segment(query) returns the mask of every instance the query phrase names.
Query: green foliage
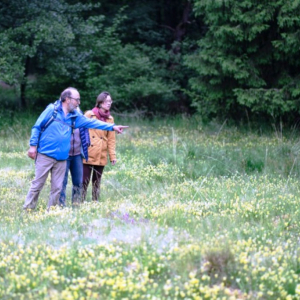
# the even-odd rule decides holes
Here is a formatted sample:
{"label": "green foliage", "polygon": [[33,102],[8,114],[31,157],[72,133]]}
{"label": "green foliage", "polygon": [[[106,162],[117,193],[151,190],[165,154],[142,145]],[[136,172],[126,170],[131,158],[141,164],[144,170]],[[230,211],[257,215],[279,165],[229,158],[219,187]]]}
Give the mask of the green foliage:
{"label": "green foliage", "polygon": [[[103,87],[111,93],[116,101],[118,109],[128,109],[132,107],[141,108],[145,108],[153,111],[161,109],[165,109],[164,101],[169,101],[174,99],[173,91],[179,88],[173,81],[167,78],[167,74],[165,69],[167,56],[166,52],[158,48],[151,48],[146,46],[140,47],[128,44],[123,46],[120,41],[113,37],[106,37],[105,34],[93,52],[96,54],[94,58],[95,63],[91,62],[86,81],[86,85],[90,93],[90,98],[94,104],[95,94],[100,92],[99,87]],[[160,59],[160,64],[156,63]]]}
{"label": "green foliage", "polygon": [[[55,1],[51,2],[45,1],[31,1],[30,5],[28,5],[27,1],[20,0],[11,2],[6,1],[1,3],[1,11],[3,15],[1,22],[1,35],[5,38],[4,42],[10,50],[4,58],[11,59],[10,54],[15,55],[19,57],[20,71],[19,80],[24,80],[24,75],[22,71],[25,69],[25,62],[27,57],[32,58],[37,56],[38,53],[41,57],[44,51],[50,50],[50,47],[53,47],[58,41],[62,42],[56,46],[64,48],[74,37],[70,30],[65,18],[63,17],[63,13],[66,8],[62,1]],[[7,43],[9,40],[11,44]],[[13,78],[16,80],[19,78]]]}
{"label": "green foliage", "polygon": [[260,117],[292,121],[295,116],[300,114],[300,81],[299,71],[300,32],[300,1],[264,0],[218,1],[200,0],[187,1],[173,0],[146,1],[142,0],[101,2],[94,0],[57,0],[51,1],[5,0],[0,3],[0,79],[20,90],[19,94],[21,106],[27,105],[39,109],[58,98],[61,91],[68,86],[74,86],[81,92],[83,109],[91,108],[97,95],[104,90],[111,92],[118,111],[142,110],[150,114],[158,112],[183,112],[191,113],[196,110],[208,121],[215,117],[237,119],[243,119],[246,111],[247,118]]}
{"label": "green foliage", "polygon": [[0,35],[0,80],[4,81],[11,85],[15,84],[21,81],[23,78],[22,74],[24,73],[24,69],[25,67],[22,63],[22,54],[23,50],[21,46],[17,44],[8,37],[8,35],[1,32]]}
{"label": "green foliage", "polygon": [[82,94],[85,101],[82,106],[88,109],[93,106],[97,96],[101,91],[106,90],[110,92],[119,110],[141,109],[145,109],[152,112],[162,110],[166,110],[169,102],[175,99],[175,91],[179,90],[179,85],[171,78],[167,69],[170,57],[167,51],[162,47],[156,47],[138,44],[124,43],[121,38],[123,34],[121,29],[127,17],[122,15],[124,8],[111,21],[111,26],[105,28],[95,39],[91,47],[91,54],[88,65],[86,75],[80,78],[81,86],[83,90]]}
{"label": "green foliage", "polygon": [[[57,85],[62,86],[67,83],[78,79],[84,69],[82,65],[89,55],[87,37],[91,37],[96,31],[100,30],[99,22],[103,19],[101,16],[84,20],[81,14],[86,11],[91,10],[94,6],[82,4],[69,5],[64,0],[48,1],[33,1],[20,0],[16,1],[3,1],[0,6],[1,17],[0,28],[1,42],[4,46],[1,50],[3,55],[1,60],[0,68],[1,72],[0,79],[12,85],[22,84],[30,89],[26,93],[27,102],[32,106],[35,105],[37,100],[45,105],[49,101],[53,102],[53,94],[49,92],[52,86],[56,89],[55,94],[60,93],[60,88],[57,92]],[[59,84],[57,82],[61,80]]]}
{"label": "green foliage", "polygon": [[196,14],[204,19],[207,29],[204,37],[198,41],[198,50],[193,54],[187,55],[185,61],[186,65],[195,70],[198,76],[190,79],[191,95],[195,95],[194,104],[202,114],[207,116],[228,114],[232,116],[240,113],[244,106],[255,112],[262,112],[275,117],[282,116],[292,112],[299,111],[299,76],[297,70],[299,66],[299,48],[300,44],[299,33],[300,18],[299,17],[300,5],[299,1],[253,1],[249,0],[239,1],[210,1],[200,0],[195,2],[194,9]]}
{"label": "green foliage", "polygon": [[[186,6],[180,0],[169,3],[163,0],[156,3],[150,3],[146,1],[131,1],[130,5],[122,0],[100,4],[96,1],[70,1],[60,0],[50,1],[37,1],[18,0],[14,1],[2,1],[0,5],[0,34],[1,38],[0,57],[0,80],[20,89],[21,104],[40,109],[57,98],[62,89],[68,86],[76,86],[82,94],[86,108],[90,107],[100,90],[109,90],[118,104],[118,110],[146,109],[150,111],[166,111],[172,106],[175,112],[189,103],[181,90],[186,86],[187,68],[183,66],[181,48],[185,34],[181,27],[182,12]],[[177,33],[181,34],[178,42]]]}

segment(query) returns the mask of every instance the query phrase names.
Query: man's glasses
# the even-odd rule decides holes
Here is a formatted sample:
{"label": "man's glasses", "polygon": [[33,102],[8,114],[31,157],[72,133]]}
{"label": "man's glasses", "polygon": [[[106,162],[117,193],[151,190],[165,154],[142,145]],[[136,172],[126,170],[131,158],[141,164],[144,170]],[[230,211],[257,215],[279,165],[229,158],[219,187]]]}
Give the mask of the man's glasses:
{"label": "man's glasses", "polygon": [[80,98],[67,97],[70,98],[78,102],[79,103],[80,102]]}
{"label": "man's glasses", "polygon": [[114,102],[112,101],[105,101],[102,103],[107,104],[112,104]]}

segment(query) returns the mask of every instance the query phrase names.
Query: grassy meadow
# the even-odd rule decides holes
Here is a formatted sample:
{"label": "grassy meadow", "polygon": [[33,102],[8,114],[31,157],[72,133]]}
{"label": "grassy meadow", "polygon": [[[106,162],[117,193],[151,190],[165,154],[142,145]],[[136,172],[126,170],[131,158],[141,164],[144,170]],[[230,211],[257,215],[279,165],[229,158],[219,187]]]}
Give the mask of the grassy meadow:
{"label": "grassy meadow", "polygon": [[75,209],[70,206],[71,186],[69,182],[67,209],[56,208],[46,212],[49,190],[49,180],[41,193],[37,210],[30,213],[23,212],[22,206],[34,174],[34,163],[26,155],[31,128],[37,116],[21,115],[0,115],[0,299],[168,299],[290,299],[300,299],[300,164],[299,160],[300,142],[297,128],[262,130],[212,123],[204,126],[197,118],[178,117],[173,119],[141,120],[124,120],[116,118],[118,123],[131,125],[129,130],[117,137],[118,162],[115,167],[107,166],[104,171],[100,203],[91,203],[91,190],[87,202]]}

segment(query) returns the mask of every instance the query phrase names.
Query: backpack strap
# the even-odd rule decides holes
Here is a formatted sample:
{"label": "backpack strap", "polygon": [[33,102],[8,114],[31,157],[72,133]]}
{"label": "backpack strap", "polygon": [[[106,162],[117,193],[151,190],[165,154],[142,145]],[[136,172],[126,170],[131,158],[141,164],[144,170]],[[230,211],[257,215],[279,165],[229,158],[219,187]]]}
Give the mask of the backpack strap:
{"label": "backpack strap", "polygon": [[71,127],[73,131],[75,128],[75,120],[72,120],[72,124],[70,125],[67,123],[61,120],[57,119],[53,119],[53,121],[55,121],[65,125]]}
{"label": "backpack strap", "polygon": [[57,113],[58,105],[55,105],[54,103],[54,110],[51,117],[50,118],[45,124],[42,128],[40,134],[44,132],[49,125],[56,119]]}

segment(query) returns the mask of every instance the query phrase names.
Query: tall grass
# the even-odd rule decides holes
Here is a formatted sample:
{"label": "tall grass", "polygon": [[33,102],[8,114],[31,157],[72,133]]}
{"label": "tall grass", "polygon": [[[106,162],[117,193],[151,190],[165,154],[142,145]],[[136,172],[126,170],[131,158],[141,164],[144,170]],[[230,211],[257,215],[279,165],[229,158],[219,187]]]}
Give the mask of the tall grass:
{"label": "tall grass", "polygon": [[70,206],[71,186],[68,186],[68,207],[64,209],[56,208],[47,213],[46,206],[50,188],[48,180],[40,196],[36,211],[29,213],[22,212],[22,205],[34,174],[34,164],[26,155],[31,127],[37,117],[19,114],[12,123],[9,117],[2,119],[0,126],[0,299],[300,299],[299,206],[300,191],[299,178],[299,140],[295,130],[254,130],[213,123],[204,126],[197,118],[182,117],[150,120],[118,120],[118,123],[129,124],[130,128],[122,135],[117,136],[118,163],[115,167],[107,166],[104,171],[100,203],[92,203],[89,189],[87,202],[75,210]]}

